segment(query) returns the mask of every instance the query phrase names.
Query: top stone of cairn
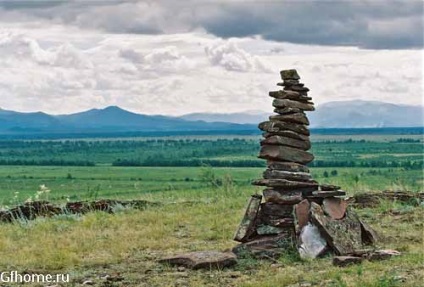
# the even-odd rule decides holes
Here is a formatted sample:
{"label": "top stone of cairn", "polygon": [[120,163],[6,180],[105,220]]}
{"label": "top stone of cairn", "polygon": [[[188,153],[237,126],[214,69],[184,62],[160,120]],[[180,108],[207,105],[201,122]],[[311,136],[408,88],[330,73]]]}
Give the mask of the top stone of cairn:
{"label": "top stone of cairn", "polygon": [[300,78],[300,77],[295,69],[291,69],[289,70],[284,70],[280,71],[280,73],[282,80],[299,80]]}

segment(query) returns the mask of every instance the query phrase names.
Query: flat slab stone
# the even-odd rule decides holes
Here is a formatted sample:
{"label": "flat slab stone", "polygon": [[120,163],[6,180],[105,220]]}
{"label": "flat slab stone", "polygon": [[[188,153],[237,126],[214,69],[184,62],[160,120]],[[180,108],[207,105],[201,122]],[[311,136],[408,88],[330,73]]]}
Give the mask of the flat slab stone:
{"label": "flat slab stone", "polygon": [[309,213],[310,209],[310,205],[309,200],[305,199],[299,203],[294,206],[294,210],[296,225],[296,230],[298,234],[300,234],[302,229],[307,225],[310,219]]}
{"label": "flat slab stone", "polygon": [[367,255],[366,253],[366,258],[371,261],[375,261],[391,259],[389,258],[402,255],[400,254],[402,253],[396,250],[386,249],[384,250],[377,250],[370,252]]}
{"label": "flat slab stone", "polygon": [[177,266],[183,266],[187,268],[194,269],[219,269],[232,266],[237,263],[235,254],[231,252],[207,251],[201,251],[195,252],[187,253],[166,258],[159,260],[160,263],[164,263]]}
{"label": "flat slab stone", "polygon": [[348,256],[337,256],[333,258],[333,265],[341,267],[350,266],[348,265],[358,264],[362,263],[363,259],[362,257]]}
{"label": "flat slab stone", "polygon": [[299,73],[298,75],[297,70],[293,69],[288,69],[290,70],[284,70],[280,71],[281,79],[284,80],[299,80],[300,78]]}
{"label": "flat slab stone", "polygon": [[309,130],[305,125],[287,122],[279,121],[264,121],[266,122],[262,122],[258,125],[259,129],[266,132],[275,133],[287,130],[290,130],[295,132],[301,134],[308,136],[310,135],[310,131]]}
{"label": "flat slab stone", "polygon": [[277,135],[291,138],[304,141],[309,141],[309,136],[297,133],[297,132],[290,130],[281,130],[283,131],[273,132],[265,132],[261,135],[266,138]]}
{"label": "flat slab stone", "polygon": [[363,249],[361,233],[361,225],[357,216],[352,210],[348,209],[344,218],[339,220],[334,220],[330,217],[325,215],[323,209],[316,203],[312,202],[310,210],[311,222],[319,228],[322,235],[327,241],[327,242],[337,254],[342,255],[351,254],[355,252],[355,250],[359,250]]}
{"label": "flat slab stone", "polygon": [[288,90],[295,91],[299,92],[303,94],[307,93],[309,90],[310,92],[309,88],[305,87],[303,86],[305,85],[301,85],[295,84],[297,85],[293,85],[285,86],[285,88],[283,89]]}
{"label": "flat slab stone", "polygon": [[275,107],[274,112],[279,114],[281,115],[284,115],[296,113],[303,113],[303,110],[298,108],[286,107],[282,108],[276,108]]}
{"label": "flat slab stone", "polygon": [[310,141],[308,139],[307,141],[295,139],[287,137],[276,135],[272,136],[271,136],[264,139],[259,143],[262,145],[280,145],[292,147],[297,148],[302,150],[306,150],[310,149],[311,145]]}
{"label": "flat slab stone", "polygon": [[280,170],[294,172],[304,172],[309,173],[310,171],[308,167],[304,165],[298,163],[290,162],[283,162],[268,160],[267,163],[268,168],[276,170]]}
{"label": "flat slab stone", "polygon": [[249,200],[247,208],[243,218],[235,234],[234,239],[236,241],[243,242],[247,240],[255,231],[255,224],[256,220],[259,210],[262,198],[262,196],[256,194],[251,196],[250,200]]}
{"label": "flat slab stone", "polygon": [[263,186],[280,188],[295,189],[306,187],[311,187],[316,188],[317,184],[316,182],[312,181],[305,182],[297,181],[292,181],[284,179],[259,179],[261,180],[256,180],[251,183],[254,185]]}
{"label": "flat slab stone", "polygon": [[342,219],[345,215],[347,207],[347,201],[341,198],[329,197],[329,198],[324,198],[322,207],[325,213],[333,219]]}
{"label": "flat slab stone", "polygon": [[269,160],[294,162],[302,164],[306,164],[312,161],[314,157],[311,153],[298,149],[290,147],[285,146],[271,145],[262,145],[260,151],[259,156],[257,157]]}
{"label": "flat slab stone", "polygon": [[292,190],[280,191],[275,189],[269,188],[271,189],[265,189],[263,192],[263,196],[264,194],[265,201],[270,202],[281,204],[287,204],[292,205],[298,203],[303,200],[302,193],[301,191],[296,190]]}
{"label": "flat slab stone", "polygon": [[308,102],[308,103],[291,100],[285,99],[275,99],[272,104],[275,108],[293,108],[298,109],[302,111],[313,111],[315,110],[314,106],[312,102]]}
{"label": "flat slab stone", "polygon": [[266,202],[261,204],[260,215],[261,219],[263,217],[268,217],[272,219],[273,216],[275,219],[284,218],[293,218],[293,206],[287,205],[283,205],[270,202]]}
{"label": "flat slab stone", "polygon": [[270,120],[275,121],[281,121],[285,122],[301,124],[305,125],[309,125],[309,121],[305,114],[301,112],[299,113],[288,114],[282,115],[273,115],[269,117]]}
{"label": "flat slab stone", "polygon": [[263,172],[263,177],[266,179],[284,179],[296,181],[312,181],[312,177],[309,173],[297,172],[279,171],[281,170],[266,169],[264,173]]}
{"label": "flat slab stone", "polygon": [[319,188],[321,189],[319,190],[326,191],[334,191],[339,190],[342,188],[339,186],[327,184],[320,184]]}
{"label": "flat slab stone", "polygon": [[346,192],[342,190],[330,191],[322,191],[317,190],[319,191],[315,191],[311,194],[315,197],[325,198],[329,197],[342,196],[346,195]]}

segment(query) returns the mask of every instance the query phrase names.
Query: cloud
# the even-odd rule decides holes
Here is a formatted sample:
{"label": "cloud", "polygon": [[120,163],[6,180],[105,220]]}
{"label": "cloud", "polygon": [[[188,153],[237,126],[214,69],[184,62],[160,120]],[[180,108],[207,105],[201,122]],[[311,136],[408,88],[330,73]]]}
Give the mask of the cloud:
{"label": "cloud", "polygon": [[205,48],[205,52],[211,64],[221,66],[230,71],[247,72],[251,71],[264,72],[270,72],[270,70],[264,62],[257,56],[253,56],[244,50],[239,48],[235,43],[231,41],[230,41],[213,44]]}
{"label": "cloud", "polygon": [[[97,29],[112,33],[159,34],[185,33],[202,29],[219,37],[229,38],[259,35],[265,39],[277,41],[303,44],[355,46],[370,49],[391,49],[422,48],[424,44],[424,5],[419,0],[403,1],[368,1],[364,0],[352,1],[228,1],[205,2],[193,1],[58,1],[10,1],[0,2],[0,6],[5,9],[2,18],[19,21],[38,19],[57,24],[72,25],[86,29]],[[5,17],[11,13],[15,13],[13,17]]]}
{"label": "cloud", "polygon": [[24,111],[42,110],[53,114],[77,112],[88,109],[116,105],[139,113],[179,115],[194,112],[237,112],[255,109],[271,112],[271,100],[267,91],[277,89],[280,69],[297,68],[316,104],[352,99],[377,100],[401,104],[421,104],[422,87],[421,50],[366,50],[350,47],[336,47],[282,43],[257,37],[223,39],[205,32],[155,35],[107,33],[64,25],[26,27],[19,25],[10,25],[0,31],[0,65],[2,69],[0,80],[0,108]]}

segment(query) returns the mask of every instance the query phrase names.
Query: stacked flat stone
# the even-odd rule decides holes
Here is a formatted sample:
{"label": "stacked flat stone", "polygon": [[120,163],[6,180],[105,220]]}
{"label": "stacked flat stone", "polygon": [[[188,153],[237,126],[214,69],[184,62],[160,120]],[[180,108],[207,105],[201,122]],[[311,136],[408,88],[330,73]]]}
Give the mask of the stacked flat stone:
{"label": "stacked flat stone", "polygon": [[277,257],[290,247],[297,245],[300,256],[306,258],[314,258],[323,254],[330,249],[337,254],[341,255],[352,254],[367,244],[374,243],[377,239],[375,232],[370,227],[360,220],[356,214],[348,208],[348,203],[343,197],[346,193],[337,186],[332,185],[320,184],[312,178],[306,165],[314,159],[313,155],[307,151],[312,147],[309,139],[310,133],[308,128],[309,122],[305,112],[314,110],[312,98],[308,96],[309,89],[299,82],[300,78],[296,70],[283,70],[281,72],[282,83],[277,83],[284,89],[276,91],[272,91],[268,94],[274,98],[273,103],[275,114],[270,116],[268,121],[260,123],[259,128],[264,132],[259,157],[267,161],[267,166],[262,179],[254,181],[253,185],[264,186],[263,195],[256,194],[251,197],[244,217],[233,239],[242,243],[232,249],[240,257],[247,252],[255,256],[264,258]]}
{"label": "stacked flat stone", "polygon": [[257,180],[252,184],[267,187],[263,192],[265,202],[261,204],[257,224],[257,235],[267,235],[283,233],[294,235],[294,225],[293,210],[294,206],[308,196],[313,196],[313,192],[318,190],[318,183],[312,178],[306,165],[314,159],[313,155],[307,151],[312,147],[310,141],[309,121],[305,112],[314,110],[314,104],[308,94],[309,89],[299,82],[300,78],[296,70],[284,70],[280,72],[283,82],[276,85],[283,86],[282,90],[268,92],[270,97],[274,98],[272,105],[276,114],[269,117],[269,121],[260,123],[259,127],[263,132],[263,138],[259,158],[266,159],[268,168],[263,174],[263,179]]}

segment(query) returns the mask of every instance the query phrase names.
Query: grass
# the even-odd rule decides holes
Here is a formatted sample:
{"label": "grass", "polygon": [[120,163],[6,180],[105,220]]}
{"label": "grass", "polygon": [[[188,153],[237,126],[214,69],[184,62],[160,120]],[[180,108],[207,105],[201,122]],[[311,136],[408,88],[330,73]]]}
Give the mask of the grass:
{"label": "grass", "polygon": [[179,272],[174,268],[158,264],[156,260],[164,256],[177,253],[198,250],[225,250],[233,247],[236,243],[232,241],[232,236],[242,216],[248,198],[254,188],[231,187],[213,189],[209,188],[198,191],[180,191],[177,197],[173,191],[158,192],[147,196],[148,199],[169,202],[163,206],[150,207],[143,211],[127,209],[113,215],[97,212],[91,213],[84,216],[63,216],[47,219],[39,219],[32,222],[19,222],[12,224],[0,224],[0,270],[7,270],[70,273],[74,287],[88,278],[100,286],[106,281],[98,278],[99,274],[119,274],[124,277],[125,281],[112,286],[174,286],[178,281],[184,286],[284,286],[305,282],[318,286],[420,286],[423,260],[422,238],[424,207],[415,207],[385,202],[375,209],[366,209],[358,210],[360,216],[375,228],[383,238],[379,245],[385,248],[394,248],[404,253],[401,257],[379,262],[366,262],[359,266],[340,268],[332,266],[330,257],[311,261],[300,261],[289,254],[279,260],[279,264],[265,261],[250,260],[242,262],[237,268],[214,271],[189,271]]}
{"label": "grass", "polygon": [[[33,221],[17,221],[12,224],[0,223],[0,270],[39,273],[69,273],[72,281],[68,286],[82,286],[83,281],[90,280],[98,287],[129,286],[251,286],[352,286],[356,287],[419,286],[423,281],[423,237],[424,207],[383,201],[377,207],[356,210],[360,217],[376,229],[382,238],[377,247],[397,249],[404,254],[400,257],[378,262],[365,262],[359,265],[340,268],[332,266],[330,257],[305,261],[289,252],[276,262],[244,258],[232,269],[199,271],[183,270],[156,263],[159,258],[176,253],[203,250],[227,250],[236,245],[232,237],[244,213],[248,198],[263,189],[249,185],[251,180],[260,178],[264,168],[152,167],[112,167],[109,162],[123,151],[116,151],[108,155],[109,149],[105,147],[102,154],[93,154],[93,158],[102,159],[93,167],[13,166],[0,166],[0,206],[12,206],[34,196],[42,184],[52,191],[44,196],[55,202],[103,198],[118,199],[142,199],[165,203],[160,206],[151,206],[143,210],[117,208],[117,214],[94,212],[81,216],[65,214],[51,218],[39,218]],[[339,185],[351,195],[363,191],[397,190],[421,191],[424,183],[422,170],[414,169],[379,167],[318,167],[310,169],[314,178],[320,182]],[[315,136],[316,159],[373,160],[376,154],[385,160],[393,160],[400,156],[407,161],[422,158],[415,152],[422,148],[422,143],[398,143],[400,135],[354,136],[355,142],[347,142],[353,136]],[[248,153],[236,150],[234,154],[222,155],[218,149],[208,158],[237,159],[252,158]],[[125,279],[121,282],[106,281],[105,275],[114,276],[118,274]],[[200,157],[209,150],[199,147]],[[256,142],[251,145],[257,150],[257,137],[252,137]],[[417,140],[421,140],[421,136],[407,136]],[[40,159],[46,150],[41,146]],[[358,142],[361,138],[369,142],[365,144]],[[74,154],[81,156],[81,152],[75,149]],[[248,142],[246,152],[252,148]],[[25,284],[29,286],[45,286],[34,284]],[[0,152],[9,153],[9,148]]]}

